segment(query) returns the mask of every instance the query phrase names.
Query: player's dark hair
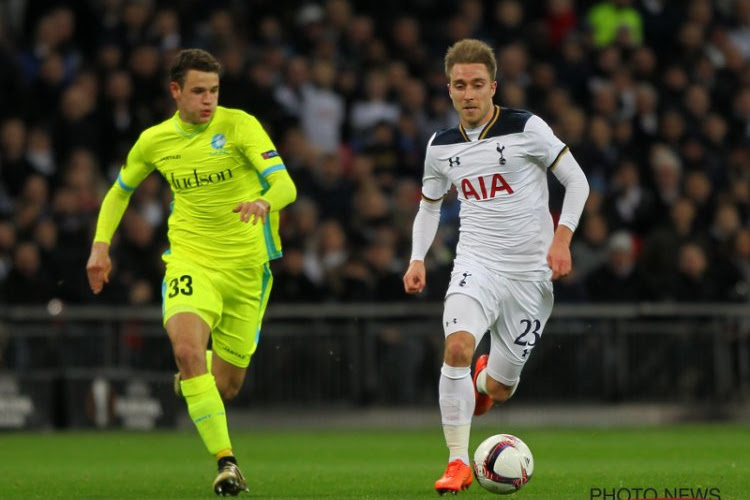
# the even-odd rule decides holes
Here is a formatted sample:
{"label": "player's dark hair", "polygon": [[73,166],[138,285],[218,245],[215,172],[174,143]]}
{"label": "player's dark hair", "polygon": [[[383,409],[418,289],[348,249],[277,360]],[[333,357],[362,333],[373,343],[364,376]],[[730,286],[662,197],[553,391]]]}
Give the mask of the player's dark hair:
{"label": "player's dark hair", "polygon": [[189,70],[195,70],[203,72],[220,73],[221,69],[221,65],[211,54],[204,50],[200,49],[184,49],[177,54],[172,65],[169,70],[169,75],[170,81],[177,82],[181,88],[183,87],[186,75]]}
{"label": "player's dark hair", "polygon": [[464,64],[479,63],[485,65],[493,82],[496,78],[497,68],[497,64],[494,51],[488,44],[480,40],[474,39],[464,39],[451,46],[447,51],[444,59],[446,76],[450,77],[450,71],[455,64]]}

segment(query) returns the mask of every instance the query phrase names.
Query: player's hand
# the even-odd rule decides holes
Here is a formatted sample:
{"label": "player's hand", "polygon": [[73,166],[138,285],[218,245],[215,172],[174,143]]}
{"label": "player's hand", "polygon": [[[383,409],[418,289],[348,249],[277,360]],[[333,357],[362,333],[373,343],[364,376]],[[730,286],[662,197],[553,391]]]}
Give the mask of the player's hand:
{"label": "player's hand", "polygon": [[270,204],[264,200],[255,200],[248,202],[243,202],[234,208],[233,212],[240,214],[240,220],[243,222],[247,222],[251,221],[255,226],[259,218],[263,224],[265,223],[267,215],[270,209]]}
{"label": "player's hand", "polygon": [[109,276],[112,266],[109,254],[109,245],[102,242],[94,242],[91,251],[86,267],[87,275],[90,287],[94,294],[100,293],[105,283],[109,283]]}
{"label": "player's hand", "polygon": [[553,241],[548,253],[547,260],[548,265],[552,271],[552,280],[556,280],[569,274],[572,268],[572,263],[571,254],[568,246],[561,242]]}
{"label": "player's hand", "polygon": [[413,260],[410,264],[403,278],[405,292],[409,294],[416,294],[422,291],[426,284],[426,275],[424,261],[418,260]]}
{"label": "player's hand", "polygon": [[572,260],[570,250],[570,245],[573,235],[573,231],[565,225],[561,224],[556,229],[547,257],[547,262],[549,267],[552,271],[552,279],[555,280],[568,275],[572,269]]}

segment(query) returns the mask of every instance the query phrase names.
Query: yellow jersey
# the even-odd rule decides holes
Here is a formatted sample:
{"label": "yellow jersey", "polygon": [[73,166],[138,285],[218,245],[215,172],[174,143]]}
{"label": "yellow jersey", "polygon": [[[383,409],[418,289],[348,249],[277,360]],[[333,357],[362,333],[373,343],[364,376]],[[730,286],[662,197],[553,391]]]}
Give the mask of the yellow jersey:
{"label": "yellow jersey", "polygon": [[[256,118],[244,111],[218,106],[210,122],[197,125],[182,122],[177,111],[170,119],[144,130],[131,149],[116,181],[103,201],[94,241],[110,242],[134,189],[156,169],[171,186],[173,201],[168,223],[169,250],[165,254],[165,259],[177,258],[215,267],[256,266],[281,256],[281,244],[278,232],[279,211],[296,198],[296,189],[272,141]],[[265,224],[240,221],[240,215],[232,211],[240,203],[257,199],[268,201],[270,208]]]}

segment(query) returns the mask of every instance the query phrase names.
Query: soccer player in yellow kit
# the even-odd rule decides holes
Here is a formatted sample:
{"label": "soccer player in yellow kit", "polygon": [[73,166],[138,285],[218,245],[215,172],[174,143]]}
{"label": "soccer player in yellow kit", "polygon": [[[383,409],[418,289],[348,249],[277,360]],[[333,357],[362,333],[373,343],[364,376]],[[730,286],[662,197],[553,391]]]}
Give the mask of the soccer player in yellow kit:
{"label": "soccer player in yellow kit", "polygon": [[[170,183],[174,198],[168,226],[169,250],[162,255],[167,267],[162,287],[163,320],[179,371],[179,389],[186,402],[188,412],[209,452],[216,457],[219,471],[212,488],[219,495],[235,495],[248,490],[246,480],[239,469],[231,445],[223,401],[234,398],[242,386],[250,359],[256,348],[272,281],[268,261],[282,256],[278,228],[280,210],[295,200],[297,191],[273,143],[256,118],[241,110],[218,107],[220,64],[211,54],[197,48],[179,51],[171,68],[169,88],[178,110],[167,120],[145,130],[131,149],[117,179],[102,202],[86,272],[93,293],[100,293],[111,269],[109,245],[135,188],[155,169]],[[210,337],[213,350],[207,350]]]}

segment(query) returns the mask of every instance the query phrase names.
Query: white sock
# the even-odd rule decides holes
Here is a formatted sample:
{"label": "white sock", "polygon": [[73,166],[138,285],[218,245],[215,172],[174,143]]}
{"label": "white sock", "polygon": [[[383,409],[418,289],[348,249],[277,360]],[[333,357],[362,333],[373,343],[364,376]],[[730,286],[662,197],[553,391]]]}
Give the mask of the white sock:
{"label": "white sock", "polygon": [[439,385],[439,400],[441,416],[446,444],[449,450],[449,462],[460,458],[467,466],[470,462],[468,452],[471,423],[474,407],[474,393],[469,367],[451,367],[443,363]]}
{"label": "white sock", "polygon": [[463,461],[466,465],[470,465],[469,456],[468,445],[470,437],[471,424],[457,425],[458,426],[444,424],[443,428],[446,444],[449,450],[449,462],[459,459]]}
{"label": "white sock", "polygon": [[476,381],[476,385],[477,391],[481,394],[487,394],[486,384],[487,376],[487,372],[484,368],[477,377]]}

